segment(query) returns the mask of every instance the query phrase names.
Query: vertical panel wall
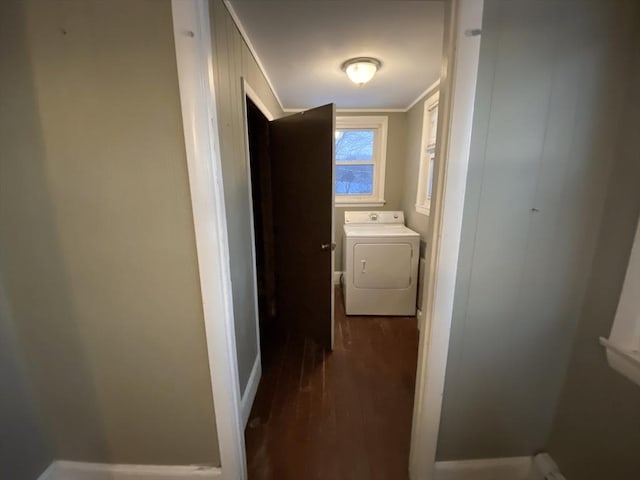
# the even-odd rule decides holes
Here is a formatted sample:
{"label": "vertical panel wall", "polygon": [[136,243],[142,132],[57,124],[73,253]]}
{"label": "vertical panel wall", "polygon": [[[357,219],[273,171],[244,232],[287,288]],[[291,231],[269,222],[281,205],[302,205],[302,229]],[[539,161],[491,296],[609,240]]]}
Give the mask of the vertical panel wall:
{"label": "vertical panel wall", "polygon": [[608,337],[616,311],[625,275],[640,210],[640,87],[640,9],[636,10],[636,35],[627,46],[636,53],[631,74],[627,79],[621,76],[619,86],[625,93],[625,116],[619,132],[618,145],[614,150],[616,158],[614,170],[610,181],[607,200],[585,301],[582,308],[568,373],[558,410],[549,447],[551,453],[568,479],[593,480],[624,480],[640,478],[640,456],[637,451],[640,444],[640,387],[610,368],[607,363],[604,350],[597,342],[599,336]]}
{"label": "vertical panel wall", "polygon": [[23,345],[27,371],[47,423],[56,459],[138,464],[219,464],[216,435],[181,116],[170,1],[11,0],[0,3],[0,200],[0,266],[18,337]]}
{"label": "vertical panel wall", "polygon": [[210,6],[215,82],[224,188],[230,255],[235,330],[241,393],[245,388],[258,354],[258,339],[254,285],[254,260],[252,254],[250,195],[248,167],[241,86],[242,76],[247,80],[276,118],[282,115],[281,109],[267,82],[233,21],[222,0],[212,0]]}
{"label": "vertical panel wall", "polygon": [[554,413],[567,367],[568,357],[593,256],[613,161],[624,100],[620,87],[629,53],[629,2],[486,0],[469,172],[451,339],[437,459],[444,460],[529,455],[547,445]]}

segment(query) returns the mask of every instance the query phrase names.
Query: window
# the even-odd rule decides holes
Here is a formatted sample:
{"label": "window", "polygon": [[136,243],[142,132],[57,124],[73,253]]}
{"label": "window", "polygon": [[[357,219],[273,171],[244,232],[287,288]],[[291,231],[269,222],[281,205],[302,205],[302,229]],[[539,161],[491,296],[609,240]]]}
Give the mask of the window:
{"label": "window", "polygon": [[640,300],[638,293],[640,286],[640,221],[637,229],[617,310],[609,339],[600,337],[600,342],[606,349],[608,362],[611,367],[640,386]]}
{"label": "window", "polygon": [[438,104],[439,94],[435,93],[425,101],[424,106],[423,125],[418,182],[417,195],[415,207],[417,212],[429,216],[433,184],[433,179],[435,156],[437,126]]}
{"label": "window", "polygon": [[335,203],[342,205],[357,204],[363,206],[384,206],[384,189],[386,152],[387,116],[359,116],[357,117],[336,117],[335,146]]}

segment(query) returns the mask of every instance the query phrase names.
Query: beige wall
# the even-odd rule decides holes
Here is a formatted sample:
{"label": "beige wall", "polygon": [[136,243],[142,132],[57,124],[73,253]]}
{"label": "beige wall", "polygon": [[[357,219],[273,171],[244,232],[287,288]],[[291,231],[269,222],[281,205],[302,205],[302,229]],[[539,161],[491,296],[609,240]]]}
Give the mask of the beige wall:
{"label": "beige wall", "polygon": [[47,467],[54,458],[39,415],[24,362],[24,356],[15,334],[13,321],[1,278],[0,279],[0,393],[0,424],[1,428],[0,453],[0,479],[36,479]]}
{"label": "beige wall", "polygon": [[[638,46],[630,41],[632,2],[487,0],[485,4],[472,140],[455,299],[437,459],[444,460],[530,455],[548,446],[555,411],[566,374],[573,339],[585,294],[590,267],[598,257],[596,247],[621,125],[623,104],[627,103],[622,86],[628,72],[629,54]],[[580,422],[602,422],[601,417],[581,414]],[[577,450],[574,457],[598,454]],[[589,341],[596,350],[596,334]],[[611,409],[619,398],[611,397]]]}
{"label": "beige wall", "polygon": [[254,265],[252,256],[250,196],[248,178],[246,145],[241,80],[244,76],[276,118],[282,115],[282,111],[261,72],[222,1],[211,0],[211,21],[214,61],[215,82],[224,188],[230,255],[234,316],[240,386],[243,393],[258,353],[258,339],[254,285]]}
{"label": "beige wall", "polygon": [[3,103],[0,113],[0,251],[7,294],[29,369],[57,459],[143,464],[219,464],[185,157],[170,6],[170,1],[33,0],[0,3],[0,81]]}
{"label": "beige wall", "polygon": [[635,72],[630,79],[620,81],[619,88],[627,88],[626,113],[620,133],[616,165],[609,184],[609,191],[585,302],[583,304],[567,377],[559,406],[549,447],[551,453],[568,479],[593,480],[624,480],[640,478],[640,456],[637,451],[640,444],[640,387],[623,377],[608,366],[603,349],[597,342],[598,336],[608,337],[620,295],[640,210],[640,112],[640,46],[640,16],[636,13]]}
{"label": "beige wall", "polygon": [[404,192],[406,149],[406,114],[401,112],[396,113],[382,112],[350,113],[337,111],[337,116],[388,116],[388,122],[385,183],[385,190],[384,197],[386,202],[384,207],[334,207],[336,232],[335,271],[342,271],[342,251],[344,216],[344,211],[373,210],[402,210],[402,203]]}

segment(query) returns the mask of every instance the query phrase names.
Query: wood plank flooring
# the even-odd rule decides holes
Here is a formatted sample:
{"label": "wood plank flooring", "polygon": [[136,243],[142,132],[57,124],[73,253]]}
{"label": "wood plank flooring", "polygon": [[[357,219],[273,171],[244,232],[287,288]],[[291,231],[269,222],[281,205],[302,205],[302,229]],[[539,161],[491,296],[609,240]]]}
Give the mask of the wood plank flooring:
{"label": "wood plank flooring", "polygon": [[249,480],[289,480],[316,479],[339,480],[404,480],[408,478],[408,461],[418,343],[418,334],[415,317],[349,317],[345,315],[341,291],[336,290],[335,350],[328,353],[311,340],[292,334],[283,334],[279,343],[263,349],[263,374],[245,434],[246,440]]}

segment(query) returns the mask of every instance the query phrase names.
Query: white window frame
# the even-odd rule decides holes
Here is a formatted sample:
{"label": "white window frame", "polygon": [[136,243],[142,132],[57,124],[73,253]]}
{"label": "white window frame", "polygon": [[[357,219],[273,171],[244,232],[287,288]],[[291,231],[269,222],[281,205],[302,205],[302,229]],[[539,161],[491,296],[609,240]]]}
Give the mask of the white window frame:
{"label": "white window frame", "polygon": [[347,161],[338,163],[334,157],[334,162],[336,166],[343,165],[373,164],[373,191],[371,195],[341,195],[335,194],[335,206],[347,206],[352,205],[374,207],[384,206],[385,202],[384,195],[387,144],[388,116],[338,116],[336,119],[336,130],[361,129],[372,129],[375,131],[374,138],[373,161],[369,162]]}
{"label": "white window frame", "polygon": [[[439,101],[439,93],[438,91],[425,100],[424,105],[422,136],[420,155],[418,181],[415,206],[416,212],[427,216],[430,214],[431,196],[426,197],[429,186],[433,184],[433,169],[431,163],[435,161],[436,156],[435,151],[436,143],[435,145],[436,132],[432,130],[434,125],[437,125],[437,116],[435,121],[431,121],[435,111],[436,117]],[[429,150],[433,150],[433,154],[428,154]]]}
{"label": "white window frame", "polygon": [[640,298],[638,294],[640,287],[640,220],[639,220],[619,302],[611,332],[608,339],[601,337],[600,342],[606,349],[608,362],[611,367],[640,386]]}

